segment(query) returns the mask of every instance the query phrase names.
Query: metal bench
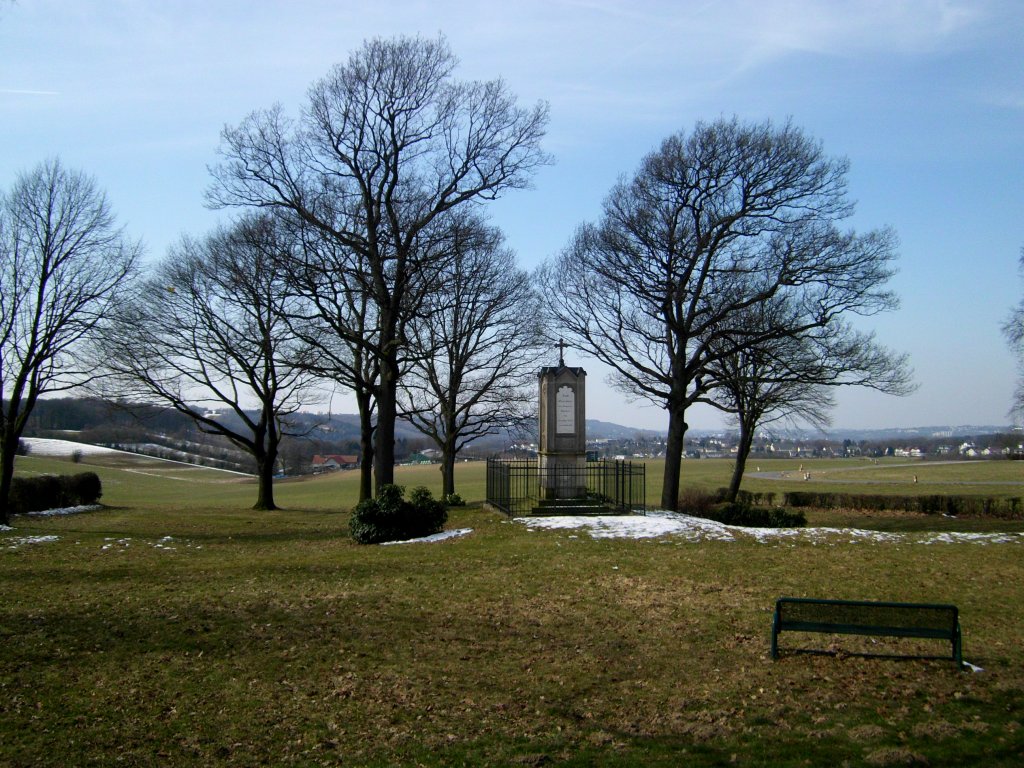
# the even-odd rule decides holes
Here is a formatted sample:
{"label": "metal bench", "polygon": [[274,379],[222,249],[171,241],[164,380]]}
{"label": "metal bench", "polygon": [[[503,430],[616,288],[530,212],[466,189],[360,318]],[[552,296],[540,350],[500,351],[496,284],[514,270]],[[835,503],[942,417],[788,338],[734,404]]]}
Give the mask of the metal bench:
{"label": "metal bench", "polygon": [[952,652],[950,658],[962,666],[962,641],[957,607],[952,605],[794,598],[777,599],[773,620],[771,646],[772,659],[778,658],[778,635],[784,631],[920,638],[950,641]]}

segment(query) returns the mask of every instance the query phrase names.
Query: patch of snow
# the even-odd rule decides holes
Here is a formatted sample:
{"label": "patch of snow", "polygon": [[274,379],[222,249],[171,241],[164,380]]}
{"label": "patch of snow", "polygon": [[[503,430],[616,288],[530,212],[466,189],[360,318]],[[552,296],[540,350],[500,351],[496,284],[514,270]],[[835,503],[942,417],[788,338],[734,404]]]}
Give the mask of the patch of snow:
{"label": "patch of snow", "polygon": [[977,543],[984,544],[1017,543],[1024,541],[1024,533],[1018,532],[975,533],[961,532],[942,532],[938,533],[928,534],[919,541],[923,544],[946,543]]}
{"label": "patch of snow", "polygon": [[566,530],[582,530],[594,538],[629,538],[634,539],[657,538],[670,535],[681,536],[691,541],[712,540],[722,540],[729,541],[734,539],[727,527],[714,521],[663,512],[650,512],[644,516],[619,515],[579,516],[561,516],[516,518],[516,522],[524,523],[529,529]]}
{"label": "patch of snow", "polygon": [[463,529],[456,529],[445,531],[425,537],[400,541],[382,542],[381,546],[418,543],[432,543],[463,536],[471,533],[473,529],[469,528]]}
{"label": "patch of snow", "polygon": [[515,518],[515,522],[525,525],[528,530],[548,530],[583,531],[595,539],[614,538],[643,539],[671,537],[684,539],[689,542],[714,541],[734,541],[753,538],[757,543],[771,543],[785,541],[832,545],[846,543],[920,543],[924,544],[945,543],[972,543],[985,544],[1008,543],[1024,543],[1024,533],[896,533],[858,529],[816,528],[756,528],[725,525],[714,521],[666,511],[654,510],[642,515],[598,516],[560,516]]}
{"label": "patch of snow", "polygon": [[28,512],[24,514],[31,516],[58,516],[75,514],[102,509],[102,505],[84,505],[80,506]]}
{"label": "patch of snow", "polygon": [[37,438],[25,438],[21,440],[29,446],[29,456],[70,456],[76,451],[81,451],[83,456],[88,455],[119,453],[124,453],[123,451],[95,445],[59,439]]}
{"label": "patch of snow", "polygon": [[50,543],[59,541],[59,536],[53,535],[39,535],[35,536],[14,537],[9,539],[5,539],[3,543],[8,550],[15,550],[25,545],[45,543]]}

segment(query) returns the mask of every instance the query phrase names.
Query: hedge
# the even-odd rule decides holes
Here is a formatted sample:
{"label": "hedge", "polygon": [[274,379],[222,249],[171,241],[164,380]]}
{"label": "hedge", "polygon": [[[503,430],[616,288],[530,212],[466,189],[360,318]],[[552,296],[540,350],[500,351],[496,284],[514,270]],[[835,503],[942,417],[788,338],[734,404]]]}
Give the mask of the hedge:
{"label": "hedge", "polygon": [[102,495],[102,487],[100,479],[95,472],[86,472],[68,476],[45,475],[26,477],[17,477],[13,479],[8,505],[10,514],[22,514],[36,511],[95,504]]}
{"label": "hedge", "polygon": [[932,495],[904,496],[869,494],[857,494],[802,491],[795,491],[784,494],[784,505],[794,507],[832,509],[843,508],[875,511],[890,510],[957,516],[981,516],[1011,519],[1020,519],[1024,514],[1024,501],[1019,497],[987,497]]}
{"label": "hedge", "polygon": [[715,505],[699,516],[728,525],[748,527],[775,528],[781,528],[802,527],[806,526],[806,516],[801,512],[779,508],[753,507],[746,503],[736,502]]}

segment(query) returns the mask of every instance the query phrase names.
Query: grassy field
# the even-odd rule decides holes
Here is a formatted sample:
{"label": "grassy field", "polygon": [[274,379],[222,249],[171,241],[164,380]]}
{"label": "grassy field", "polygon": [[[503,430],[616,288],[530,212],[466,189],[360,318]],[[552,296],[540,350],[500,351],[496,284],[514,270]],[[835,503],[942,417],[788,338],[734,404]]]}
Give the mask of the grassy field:
{"label": "grassy field", "polygon": [[[596,539],[569,531],[534,531],[479,508],[484,478],[479,464],[459,465],[459,490],[472,504],[452,513],[449,528],[472,528],[472,534],[437,544],[360,548],[345,536],[355,475],[336,475],[279,484],[280,512],[252,512],[256,486],[244,478],[154,461],[91,457],[81,464],[31,457],[19,461],[19,473],[95,469],[104,480],[106,510],[69,517],[16,517],[13,531],[0,533],[0,642],[0,765],[33,765],[520,765],[1020,765],[1024,757],[1023,545],[774,542]],[[771,608],[781,594],[956,603],[960,607],[967,659],[985,671],[961,673],[950,661],[860,657],[847,651],[945,651],[907,641],[783,637],[783,648],[804,643],[841,651],[828,657],[786,653],[775,663],[768,658]],[[954,492],[1006,493],[1023,467],[1001,464],[928,467],[930,484]],[[950,523],[943,519],[822,514],[817,521],[922,530]],[[684,465],[684,483],[715,489],[727,480],[729,464],[702,460]],[[886,486],[910,485],[899,467],[883,465],[856,474]],[[399,470],[399,482],[440,488],[436,466]],[[748,489],[782,490],[786,480],[751,480]],[[822,462],[810,470],[817,477],[849,466]],[[648,498],[659,498],[658,467],[652,467]],[[791,466],[761,464],[762,473],[798,470]],[[999,530],[1020,530],[1018,523],[998,522]]]}

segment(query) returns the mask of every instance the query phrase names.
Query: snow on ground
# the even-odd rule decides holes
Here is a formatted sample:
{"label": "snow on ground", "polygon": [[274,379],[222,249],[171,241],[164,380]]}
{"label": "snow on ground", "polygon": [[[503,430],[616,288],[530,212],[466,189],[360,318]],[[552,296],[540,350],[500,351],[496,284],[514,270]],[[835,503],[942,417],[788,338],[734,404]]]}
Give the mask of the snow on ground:
{"label": "snow on ground", "polygon": [[894,533],[856,529],[820,528],[751,528],[725,525],[714,521],[663,511],[648,511],[646,515],[600,516],[565,516],[516,518],[515,522],[523,524],[530,530],[568,530],[585,532],[595,539],[614,538],[643,539],[671,537],[691,542],[708,541],[739,541],[752,539],[760,543],[768,543],[784,541],[834,545],[844,543],[973,543],[984,544],[1007,543],[1024,543],[1024,533]]}
{"label": "snow on ground", "polygon": [[[168,535],[155,541],[149,540],[140,540],[141,545],[145,545],[158,550],[173,551],[180,548],[201,550],[203,545],[197,545],[189,540],[180,540]],[[130,548],[134,540],[130,537],[117,538],[113,537],[105,537],[101,550],[106,551],[126,551]]]}
{"label": "snow on ground", "polygon": [[29,456],[71,457],[75,451],[81,451],[83,456],[99,454],[120,453],[125,452],[101,446],[58,439],[36,438],[25,438],[21,440],[29,446]]}
{"label": "snow on ground", "polygon": [[382,542],[380,546],[420,543],[433,543],[467,535],[474,529],[466,528],[464,529],[456,529],[444,531],[429,536],[413,539],[398,541]]}
{"label": "snow on ground", "polygon": [[5,548],[9,550],[14,550],[19,549],[23,546],[32,544],[49,543],[59,541],[59,537],[55,535],[41,535],[37,536],[26,536],[6,538],[0,541]]}
{"label": "snow on ground", "polygon": [[69,515],[99,510],[103,508],[102,505],[83,505],[73,507],[49,509],[50,510],[32,511],[25,513],[28,516],[60,516]]}

